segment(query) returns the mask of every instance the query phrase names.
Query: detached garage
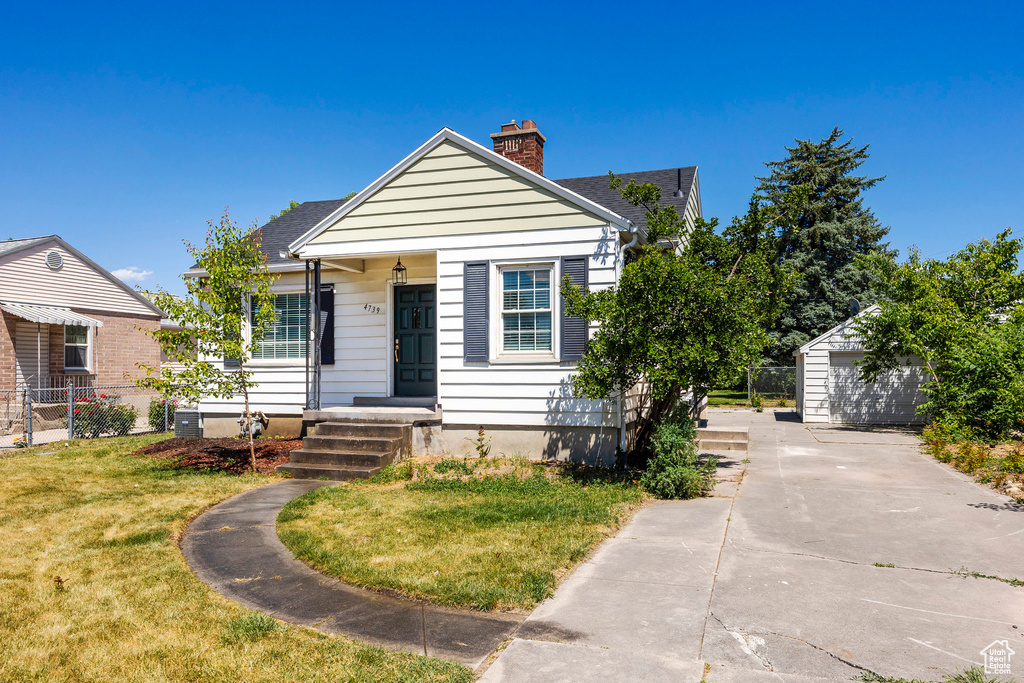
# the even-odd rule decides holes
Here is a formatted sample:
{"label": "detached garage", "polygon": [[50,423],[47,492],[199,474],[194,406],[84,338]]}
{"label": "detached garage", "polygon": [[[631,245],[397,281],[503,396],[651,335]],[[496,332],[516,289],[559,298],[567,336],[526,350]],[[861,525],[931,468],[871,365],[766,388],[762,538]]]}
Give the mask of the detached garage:
{"label": "detached garage", "polygon": [[[860,380],[857,362],[864,359],[864,350],[853,328],[852,318],[802,346],[796,353],[797,390],[796,408],[803,422],[849,424],[908,424],[923,423],[924,417],[916,414],[916,407],[927,400],[920,388],[926,380],[925,370],[918,364],[912,363],[879,378],[876,382],[868,383]],[[870,315],[879,309],[877,305],[865,309],[858,315]]]}

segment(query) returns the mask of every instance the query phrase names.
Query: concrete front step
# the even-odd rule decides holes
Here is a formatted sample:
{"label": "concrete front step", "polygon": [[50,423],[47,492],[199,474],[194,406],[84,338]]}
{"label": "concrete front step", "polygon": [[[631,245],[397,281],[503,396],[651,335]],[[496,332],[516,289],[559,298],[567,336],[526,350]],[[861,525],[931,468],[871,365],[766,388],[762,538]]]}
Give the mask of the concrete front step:
{"label": "concrete front step", "polygon": [[394,453],[352,452],[342,452],[312,449],[305,447],[290,452],[290,462],[296,464],[311,464],[330,465],[338,467],[375,467],[382,468],[394,462]]}
{"label": "concrete front step", "polygon": [[304,410],[303,415],[303,421],[309,423],[337,422],[352,423],[399,424],[441,423],[442,415],[440,406],[434,409],[418,407],[360,406],[346,406],[326,408],[318,410]]}
{"label": "concrete front step", "polygon": [[383,423],[330,421],[316,424],[314,436],[361,436],[369,438],[400,438],[406,435],[412,425],[397,423]]}
{"label": "concrete front step", "polygon": [[323,436],[318,434],[314,436],[308,436],[303,439],[303,447],[308,449],[343,452],[393,453],[401,447],[403,440],[399,437],[365,437],[361,435],[341,436]]}
{"label": "concrete front step", "polygon": [[367,479],[378,473],[383,468],[379,467],[366,467],[344,466],[310,463],[306,464],[290,463],[292,462],[276,466],[276,471],[280,473],[289,473],[294,479],[322,479],[342,481],[357,479]]}

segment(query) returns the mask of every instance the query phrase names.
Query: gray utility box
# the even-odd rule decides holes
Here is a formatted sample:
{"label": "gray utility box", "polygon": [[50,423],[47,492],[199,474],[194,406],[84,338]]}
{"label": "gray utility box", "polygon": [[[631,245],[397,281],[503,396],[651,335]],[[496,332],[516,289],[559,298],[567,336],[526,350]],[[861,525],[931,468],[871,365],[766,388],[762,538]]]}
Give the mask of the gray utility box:
{"label": "gray utility box", "polygon": [[174,415],[174,433],[175,437],[193,438],[201,438],[203,435],[200,412],[197,410],[188,410],[178,409]]}

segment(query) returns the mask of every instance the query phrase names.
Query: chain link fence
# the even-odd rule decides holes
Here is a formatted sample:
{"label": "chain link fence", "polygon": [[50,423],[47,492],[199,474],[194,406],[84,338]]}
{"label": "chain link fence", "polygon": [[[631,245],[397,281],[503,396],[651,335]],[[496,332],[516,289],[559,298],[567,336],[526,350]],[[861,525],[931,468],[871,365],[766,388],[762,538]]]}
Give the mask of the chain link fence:
{"label": "chain link fence", "polygon": [[748,401],[752,400],[755,394],[774,399],[796,399],[796,367],[788,366],[779,367],[757,367],[748,369]]}
{"label": "chain link fence", "polygon": [[42,388],[20,387],[13,390],[0,390],[0,449],[22,447],[71,439],[94,438],[170,431],[174,426],[175,401],[165,401],[157,392],[132,385],[121,386]]}

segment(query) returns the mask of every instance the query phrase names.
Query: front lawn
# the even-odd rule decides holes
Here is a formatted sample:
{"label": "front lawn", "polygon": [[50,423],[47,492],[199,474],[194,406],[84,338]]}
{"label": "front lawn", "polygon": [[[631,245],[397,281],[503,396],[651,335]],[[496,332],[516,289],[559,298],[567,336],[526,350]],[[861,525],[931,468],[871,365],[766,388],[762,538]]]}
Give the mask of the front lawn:
{"label": "front lawn", "polygon": [[60,443],[0,454],[0,644],[0,680],[34,681],[470,681],[471,671],[456,664],[391,651],[286,625],[245,609],[217,595],[188,570],[175,542],[189,520],[203,509],[234,494],[275,481],[275,477],[202,472],[176,468],[168,461],[127,455],[163,436],[107,438],[73,444],[67,449]]}
{"label": "front lawn", "polygon": [[[444,605],[491,610],[528,609],[551,593],[558,580],[613,530],[645,497],[640,487],[608,471],[535,464],[514,459],[445,459],[438,462],[402,463],[385,471],[379,481],[318,489],[289,503],[278,516],[278,532],[284,544],[302,560],[321,571],[353,584],[392,591]],[[408,476],[415,470],[417,481],[386,482],[398,472]]]}

